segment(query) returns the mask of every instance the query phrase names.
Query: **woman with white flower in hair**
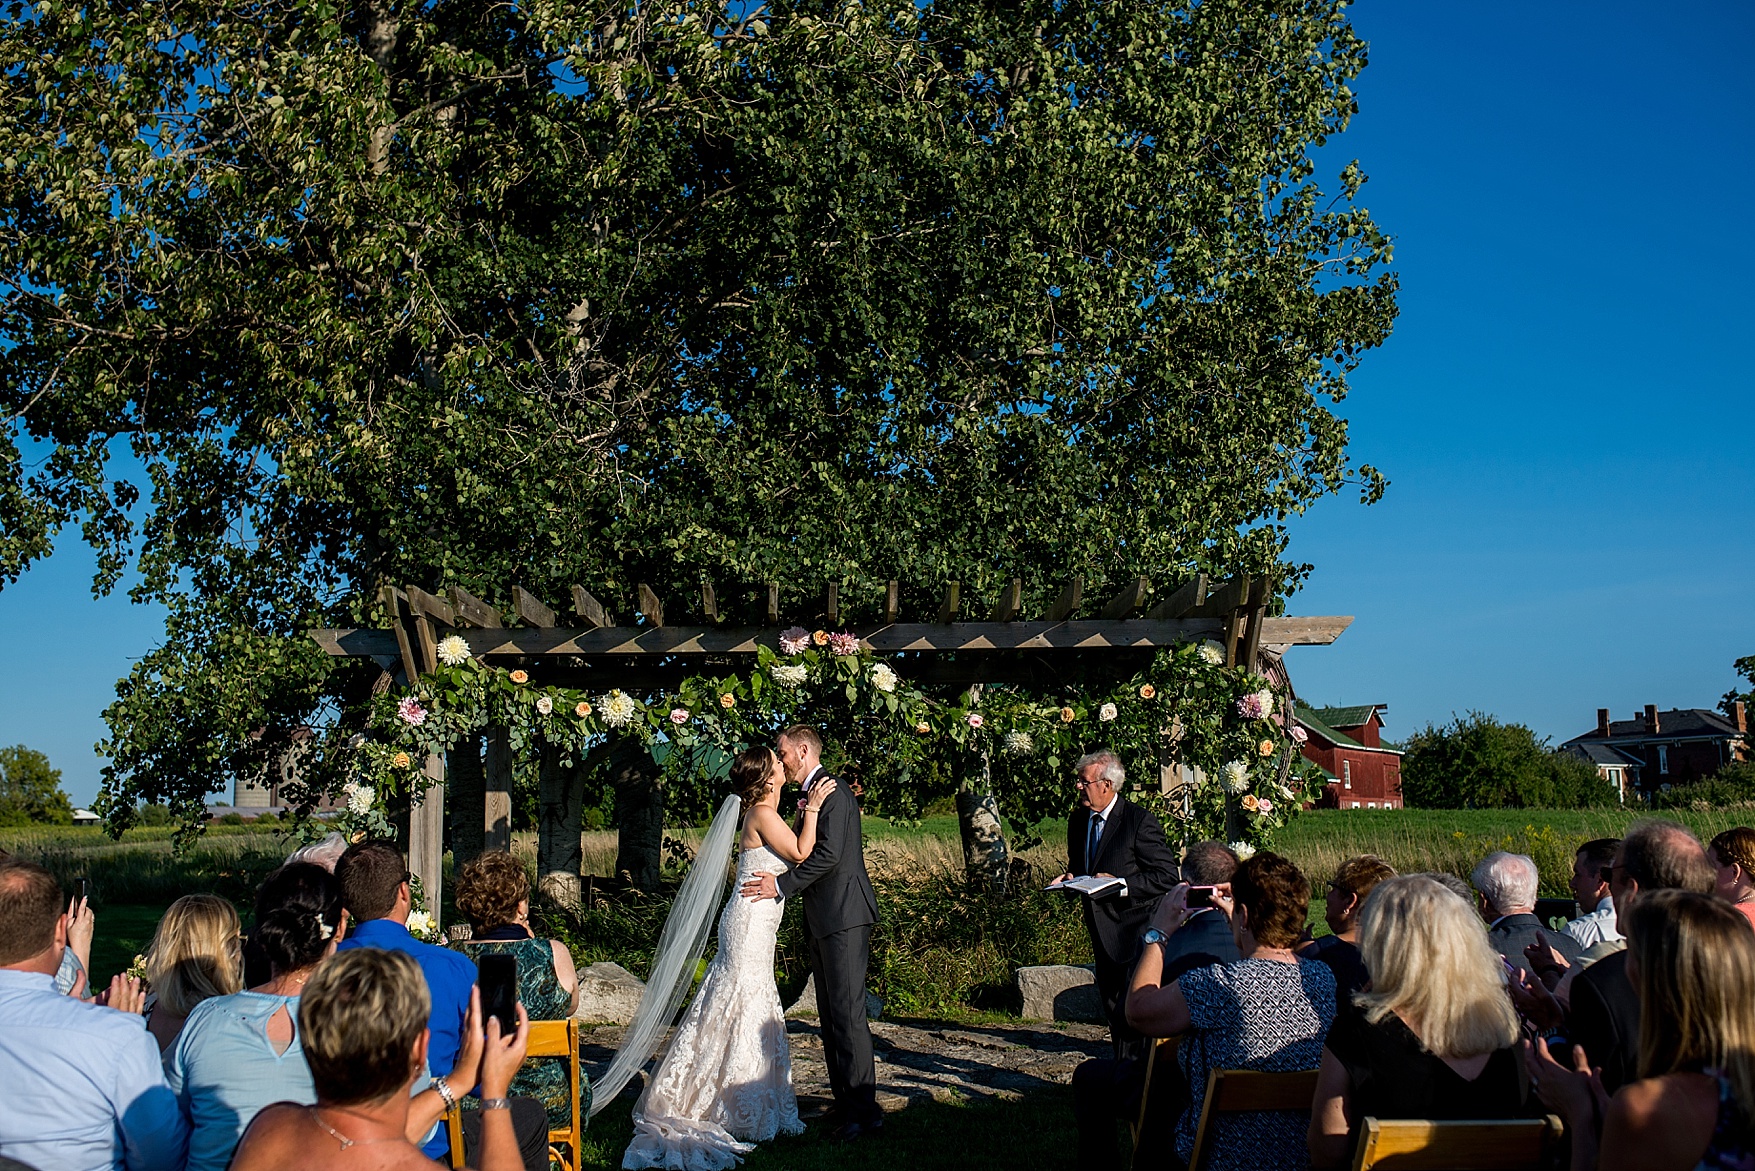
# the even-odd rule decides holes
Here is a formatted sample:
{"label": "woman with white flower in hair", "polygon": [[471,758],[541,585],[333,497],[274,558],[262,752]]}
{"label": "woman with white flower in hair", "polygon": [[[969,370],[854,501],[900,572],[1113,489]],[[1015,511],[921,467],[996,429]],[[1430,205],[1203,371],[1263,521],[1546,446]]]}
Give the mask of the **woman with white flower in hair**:
{"label": "woman with white flower in hair", "polygon": [[252,947],[266,958],[271,975],[256,987],[208,999],[195,1006],[165,1061],[167,1078],[191,1124],[187,1171],[223,1171],[249,1123],[264,1106],[283,1101],[314,1103],[315,1091],[300,1045],[297,1017],[300,993],[320,963],[331,955],[346,930],[340,884],[321,866],[296,861],[283,867],[265,882],[251,939]]}

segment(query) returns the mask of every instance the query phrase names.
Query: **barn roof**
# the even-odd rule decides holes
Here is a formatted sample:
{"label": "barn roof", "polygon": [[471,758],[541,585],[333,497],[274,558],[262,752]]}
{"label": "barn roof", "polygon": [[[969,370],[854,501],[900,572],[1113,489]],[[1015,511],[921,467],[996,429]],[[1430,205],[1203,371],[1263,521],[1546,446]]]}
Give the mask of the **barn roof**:
{"label": "barn roof", "polygon": [[1364,705],[1329,707],[1310,709],[1316,718],[1331,728],[1354,727],[1366,725],[1375,713],[1387,710],[1387,704],[1368,704]]}

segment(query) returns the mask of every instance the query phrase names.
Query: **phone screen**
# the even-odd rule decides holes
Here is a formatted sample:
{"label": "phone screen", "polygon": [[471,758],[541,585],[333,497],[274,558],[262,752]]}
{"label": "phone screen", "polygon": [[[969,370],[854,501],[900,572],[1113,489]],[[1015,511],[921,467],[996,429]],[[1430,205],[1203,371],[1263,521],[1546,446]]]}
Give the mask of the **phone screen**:
{"label": "phone screen", "polygon": [[83,876],[75,879],[73,901],[73,906],[76,911],[79,904],[87,898],[88,892],[88,880]]}
{"label": "phone screen", "polygon": [[1189,888],[1186,905],[1191,908],[1206,908],[1213,906],[1212,897],[1217,888],[1213,886],[1204,886],[1196,885]]}
{"label": "phone screen", "polygon": [[489,954],[482,956],[478,962],[478,979],[484,1023],[489,1016],[500,1020],[502,1036],[510,1036],[517,1028],[516,1006],[518,999],[517,961],[510,955]]}

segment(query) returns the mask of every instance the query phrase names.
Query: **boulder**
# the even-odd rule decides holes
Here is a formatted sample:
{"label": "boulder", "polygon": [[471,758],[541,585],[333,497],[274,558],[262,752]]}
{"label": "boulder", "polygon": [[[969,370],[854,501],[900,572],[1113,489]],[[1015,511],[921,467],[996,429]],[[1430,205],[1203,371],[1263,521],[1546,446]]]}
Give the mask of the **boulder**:
{"label": "boulder", "polygon": [[628,1024],[632,1021],[644,990],[644,983],[625,969],[613,962],[600,962],[589,965],[578,973],[579,999],[575,1017],[580,1020],[598,1023]]}
{"label": "boulder", "polygon": [[[787,1017],[820,1015],[817,1004],[813,975],[807,978],[807,984],[798,998],[786,1012]],[[868,1018],[874,1020],[881,1018],[884,1006],[882,1000],[868,990],[866,994],[866,1010]]]}
{"label": "boulder", "polygon": [[1071,1021],[1102,1024],[1106,1021],[1092,967],[1083,965],[1047,965],[1020,968],[1017,973],[1017,984],[1022,1000],[1021,1014],[1025,1019]]}

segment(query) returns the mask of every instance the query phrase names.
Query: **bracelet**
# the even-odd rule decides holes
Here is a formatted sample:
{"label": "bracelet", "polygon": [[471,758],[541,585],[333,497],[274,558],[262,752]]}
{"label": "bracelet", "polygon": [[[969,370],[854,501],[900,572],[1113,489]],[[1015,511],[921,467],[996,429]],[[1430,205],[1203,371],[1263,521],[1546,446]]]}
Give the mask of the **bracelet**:
{"label": "bracelet", "polygon": [[457,1109],[457,1102],[453,1091],[444,1077],[439,1077],[432,1080],[431,1085],[443,1102],[447,1112]]}
{"label": "bracelet", "polygon": [[479,1105],[482,1111],[493,1110],[509,1110],[511,1106],[511,1099],[506,1097],[482,1098]]}

